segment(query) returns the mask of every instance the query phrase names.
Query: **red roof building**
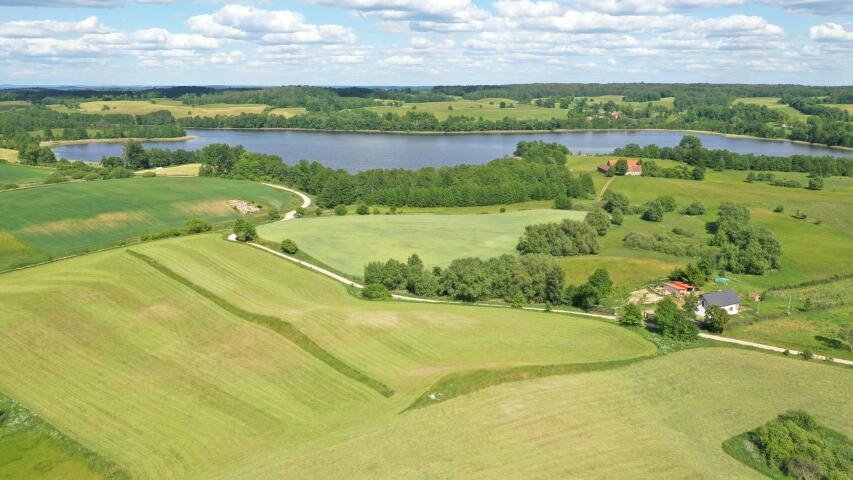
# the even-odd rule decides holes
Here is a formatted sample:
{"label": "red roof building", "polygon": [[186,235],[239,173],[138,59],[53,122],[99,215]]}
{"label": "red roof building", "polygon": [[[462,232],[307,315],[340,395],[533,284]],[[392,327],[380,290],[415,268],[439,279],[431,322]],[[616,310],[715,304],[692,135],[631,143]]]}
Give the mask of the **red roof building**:
{"label": "red roof building", "polygon": [[[639,160],[635,159],[627,159],[628,170],[626,171],[625,175],[630,176],[638,176],[642,175],[642,166]],[[601,172],[606,174],[611,168],[615,167],[617,160],[613,159],[614,160],[608,160],[607,163],[598,165],[597,169]]]}
{"label": "red roof building", "polygon": [[663,286],[664,290],[669,294],[678,296],[682,296],[688,293],[696,291],[696,287],[690,283],[678,281],[671,281]]}

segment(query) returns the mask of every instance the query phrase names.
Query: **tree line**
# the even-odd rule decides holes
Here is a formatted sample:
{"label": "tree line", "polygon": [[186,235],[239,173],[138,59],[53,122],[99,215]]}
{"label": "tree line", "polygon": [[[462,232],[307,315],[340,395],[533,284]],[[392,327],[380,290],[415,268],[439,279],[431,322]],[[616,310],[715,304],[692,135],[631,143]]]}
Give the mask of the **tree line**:
{"label": "tree line", "polygon": [[675,160],[699,168],[708,168],[716,170],[740,170],[802,172],[814,173],[823,176],[848,176],[853,170],[853,158],[827,155],[823,156],[794,155],[790,156],[773,156],[735,153],[727,150],[709,149],[702,147],[700,138],[685,135],[677,147],[661,147],[652,143],[642,147],[637,144],[630,144],[614,150],[613,155],[619,156]]}

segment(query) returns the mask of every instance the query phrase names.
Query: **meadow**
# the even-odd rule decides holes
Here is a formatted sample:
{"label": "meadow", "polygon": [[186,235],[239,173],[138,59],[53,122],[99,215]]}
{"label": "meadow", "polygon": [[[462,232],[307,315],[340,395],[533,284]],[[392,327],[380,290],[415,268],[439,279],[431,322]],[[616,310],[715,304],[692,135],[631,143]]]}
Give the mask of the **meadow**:
{"label": "meadow", "polygon": [[[656,347],[630,330],[596,320],[499,308],[366,301],[355,298],[340,284],[248,246],[227,242],[216,235],[200,235],[136,245],[129,248],[156,260],[182,278],[243,309],[277,317],[295,326],[326,350],[396,390],[387,398],[335,371],[269,328],[245,320],[119,248],[0,276],[0,296],[11,299],[0,315],[0,346],[6,354],[0,368],[0,390],[25,405],[33,414],[132,478],[265,478],[285,471],[297,478],[509,478],[523,471],[526,478],[761,478],[723,452],[722,441],[791,408],[805,408],[825,425],[849,436],[853,431],[850,369],[733,348],[696,348],[648,359]],[[438,380],[455,372],[534,365],[577,364],[634,358],[638,361],[613,368],[504,383],[416,410],[402,411]],[[52,454],[49,444],[32,454]]]}
{"label": "meadow", "polygon": [[530,365],[577,364],[646,357],[655,353],[655,346],[630,330],[595,320],[506,309],[364,301],[351,296],[343,285],[249,247],[228,242],[215,235],[202,235],[136,245],[129,248],[154,259],[178,275],[237,307],[286,320],[340,360],[392,387],[396,394],[387,398],[336,371],[273,330],[237,316],[120,248],[0,275],[0,296],[9,299],[0,315],[0,347],[6,354],[0,369],[0,390],[26,405],[37,416],[137,478],[238,478],[282,462],[307,445],[336,443],[362,429],[391,422],[410,403],[443,376],[453,372]]}
{"label": "meadow", "polygon": [[167,229],[182,227],[189,218],[201,218],[213,223],[231,222],[240,215],[226,204],[231,199],[251,200],[267,208],[274,207],[284,210],[292,208],[298,203],[290,194],[254,182],[207,178],[175,178],[158,177],[98,181],[72,182],[0,192],[0,211],[5,212],[0,219],[0,271],[61,256],[109,246],[122,242],[134,242],[142,233],[156,233]]}
{"label": "meadow", "polygon": [[0,162],[0,185],[7,184],[11,184],[22,185],[40,183],[50,176],[53,170],[49,168],[24,165],[12,164]]}
{"label": "meadow", "polygon": [[[242,113],[260,113],[267,109],[267,105],[257,104],[214,104],[194,106],[186,105],[179,101],[164,99],[154,100],[119,100],[83,102],[79,104],[79,111],[92,114],[125,114],[140,115],[165,110],[170,112],[175,118],[194,116],[238,115]],[[60,111],[65,107],[60,105],[54,108]]]}
{"label": "meadow", "polygon": [[306,217],[293,222],[282,222],[260,226],[258,232],[263,239],[279,242],[285,238],[292,238],[304,252],[334,268],[354,277],[361,277],[365,263],[393,258],[403,261],[413,253],[417,253],[428,267],[437,266],[444,267],[454,259],[472,256],[484,258],[513,253],[516,245],[526,226],[533,223],[558,222],[565,218],[582,219],[586,212],[551,210],[527,210],[494,214],[446,215],[425,214],[411,215],[352,215],[314,218]]}
{"label": "meadow", "polygon": [[755,105],[766,106],[771,109],[778,110],[786,115],[789,119],[803,122],[807,121],[810,116],[795,109],[786,104],[779,103],[780,97],[751,97],[749,98],[739,98],[734,101],[746,104]]}
{"label": "meadow", "polygon": [[[506,117],[524,119],[541,119],[562,118],[566,116],[566,110],[557,107],[549,108],[539,107],[535,105],[502,98],[486,98],[477,101],[461,99],[450,101],[414,103],[405,103],[401,106],[387,106],[383,105],[365,108],[381,114],[390,112],[399,115],[404,115],[409,111],[433,113],[439,120],[443,120],[452,115],[458,116],[462,115],[489,120],[500,120]],[[500,108],[500,102],[514,106],[511,108]]]}

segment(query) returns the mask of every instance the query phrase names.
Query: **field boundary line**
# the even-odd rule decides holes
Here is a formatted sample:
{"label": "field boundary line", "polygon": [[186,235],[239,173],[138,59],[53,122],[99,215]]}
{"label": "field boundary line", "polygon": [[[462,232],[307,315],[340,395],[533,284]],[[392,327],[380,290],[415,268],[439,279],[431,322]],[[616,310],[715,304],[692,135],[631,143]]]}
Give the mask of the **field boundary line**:
{"label": "field boundary line", "polygon": [[387,398],[396,394],[393,389],[364,373],[340,359],[319,345],[314,340],[288,321],[275,317],[250,312],[237,306],[172,270],[155,259],[146,255],[133,250],[127,249],[129,255],[142,261],[164,275],[196,292],[227,312],[245,321],[262,326],[279,334],[307,353],[339,373],[368,387]]}

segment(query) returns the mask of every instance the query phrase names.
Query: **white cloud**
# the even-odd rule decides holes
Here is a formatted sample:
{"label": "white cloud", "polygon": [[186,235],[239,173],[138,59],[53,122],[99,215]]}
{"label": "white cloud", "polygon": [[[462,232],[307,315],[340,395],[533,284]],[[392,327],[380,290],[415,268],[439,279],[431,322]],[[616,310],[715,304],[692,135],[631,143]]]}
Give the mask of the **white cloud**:
{"label": "white cloud", "polygon": [[245,60],[246,56],[241,50],[235,50],[227,53],[225,52],[217,52],[212,55],[209,60],[211,64],[222,64],[231,65],[241,63]]}
{"label": "white cloud", "polygon": [[810,27],[809,36],[812,40],[822,42],[853,42],[853,28],[849,25],[844,26],[839,24],[831,22]]}
{"label": "white cloud", "polygon": [[498,0],[493,4],[498,13],[507,17],[538,17],[559,15],[563,8],[557,2],[551,1],[512,0]]}
{"label": "white cloud", "polygon": [[287,10],[267,10],[245,5],[226,5],[214,13],[194,16],[187,20],[187,24],[191,31],[210,37],[234,39],[251,39],[266,44],[314,43],[352,43],[356,41],[356,36],[350,28],[338,25],[318,25],[306,23],[305,18],[299,13]]}
{"label": "white cloud", "polygon": [[837,16],[844,15],[853,15],[853,3],[849,0],[758,0],[760,3],[776,5],[790,11],[819,15]]}
{"label": "white cloud", "polygon": [[0,37],[21,38],[35,38],[78,34],[95,33],[105,33],[111,30],[100,22],[96,16],[91,16],[77,22],[72,22],[48,20],[26,21],[11,21],[0,24]]}
{"label": "white cloud", "polygon": [[395,55],[382,60],[382,63],[389,65],[402,66],[414,66],[423,64],[423,59],[409,55]]}
{"label": "white cloud", "polygon": [[778,26],[768,23],[764,18],[755,16],[735,15],[725,17],[713,18],[697,22],[695,26],[698,29],[709,34],[725,36],[730,35],[748,35],[771,36],[780,36],[784,35],[784,30]]}
{"label": "white cloud", "polygon": [[574,4],[592,10],[616,15],[631,14],[664,14],[720,7],[737,6],[745,4],[747,0],[579,0]]}
{"label": "white cloud", "polygon": [[124,0],[0,0],[0,6],[16,6],[39,7],[81,7],[104,8],[110,8],[119,6],[125,3]]}

